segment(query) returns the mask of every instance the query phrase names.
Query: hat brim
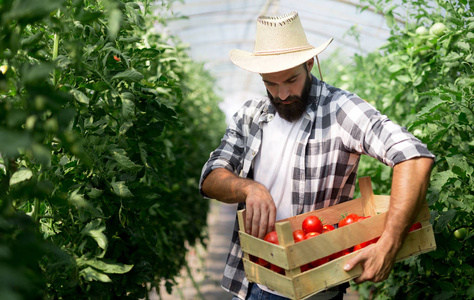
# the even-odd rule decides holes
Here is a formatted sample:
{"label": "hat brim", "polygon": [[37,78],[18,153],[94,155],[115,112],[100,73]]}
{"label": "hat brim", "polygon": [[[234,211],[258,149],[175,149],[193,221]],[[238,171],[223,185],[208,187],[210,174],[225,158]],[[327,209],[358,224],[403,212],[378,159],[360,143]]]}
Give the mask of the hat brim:
{"label": "hat brim", "polygon": [[317,48],[301,51],[274,55],[261,55],[257,56],[252,53],[243,50],[235,49],[231,50],[229,54],[230,59],[234,64],[243,69],[251,72],[263,74],[268,73],[273,73],[293,68],[303,63],[319,54],[326,49],[333,39],[333,37]]}

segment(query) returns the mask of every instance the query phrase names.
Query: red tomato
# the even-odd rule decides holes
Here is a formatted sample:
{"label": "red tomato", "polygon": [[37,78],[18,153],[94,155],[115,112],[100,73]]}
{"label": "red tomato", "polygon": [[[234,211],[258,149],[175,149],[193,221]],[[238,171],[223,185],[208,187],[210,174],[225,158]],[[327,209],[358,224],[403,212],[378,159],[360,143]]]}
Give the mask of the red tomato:
{"label": "red tomato", "polygon": [[[260,258],[259,259],[259,263],[264,266],[268,268],[269,265],[270,267],[270,269],[278,273],[283,274],[284,274],[284,269],[283,269],[268,262]],[[278,244],[278,237],[276,231],[270,231],[264,238],[264,240],[271,243],[279,245]]]}
{"label": "red tomato", "polygon": [[307,264],[300,267],[301,272],[304,272],[313,268],[312,267],[310,264]]}
{"label": "red tomato", "polygon": [[264,240],[271,243],[279,245],[278,244],[278,237],[276,231],[272,231],[268,233],[264,238]]}
{"label": "red tomato", "polygon": [[329,257],[330,260],[333,260],[348,254],[351,253],[351,249],[349,249],[351,248],[347,249],[331,254]]}
{"label": "red tomato", "polygon": [[315,268],[324,264],[328,262],[329,262],[330,258],[331,257],[327,256],[311,262],[310,265]]}
{"label": "red tomato", "polygon": [[319,235],[321,233],[315,232],[310,232],[306,234],[305,234],[304,238],[305,240]]}
{"label": "red tomato", "polygon": [[327,225],[323,225],[323,233],[330,231],[335,230],[335,227],[329,224],[325,224]]}
{"label": "red tomato", "polygon": [[317,216],[311,215],[307,217],[306,217],[302,224],[302,228],[305,233],[314,232],[322,233],[323,229],[323,226],[321,221]]}
{"label": "red tomato", "polygon": [[410,227],[409,232],[422,228],[421,224],[422,223],[418,222],[414,224]]}
{"label": "red tomato", "polygon": [[270,263],[267,261],[263,259],[259,258],[258,259],[258,264],[266,268],[270,268]]}
{"label": "red tomato", "polygon": [[271,270],[280,274],[284,274],[283,275],[285,274],[284,269],[272,264],[270,268]]}
{"label": "red tomato", "polygon": [[360,217],[356,214],[354,213],[352,213],[348,215],[342,220],[338,223],[338,227],[342,227],[348,225],[352,223],[357,222],[357,221]]}
{"label": "red tomato", "polygon": [[293,233],[294,243],[299,242],[305,239],[305,235],[304,231],[299,229],[300,230],[295,230]]}

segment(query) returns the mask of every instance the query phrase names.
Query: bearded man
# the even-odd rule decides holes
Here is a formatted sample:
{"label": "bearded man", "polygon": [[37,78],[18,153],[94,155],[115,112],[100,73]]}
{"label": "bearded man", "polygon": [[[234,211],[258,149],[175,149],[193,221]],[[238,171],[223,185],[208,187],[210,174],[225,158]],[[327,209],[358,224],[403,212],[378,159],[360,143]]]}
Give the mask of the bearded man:
{"label": "bearded man", "polygon": [[[385,280],[391,271],[397,254],[425,198],[433,160],[433,156],[421,142],[403,128],[393,122],[355,94],[334,87],[313,76],[311,72],[315,62],[314,58],[331,43],[332,38],[317,48],[309,44],[297,13],[293,12],[285,15],[270,17],[262,16],[257,19],[257,30],[254,53],[233,49],[229,55],[234,64],[248,71],[260,74],[269,96],[250,100],[234,115],[232,123],[228,127],[219,147],[213,152],[203,168],[200,184],[200,190],[203,196],[227,203],[238,203],[238,209],[246,208],[245,226],[249,234],[261,238],[273,229],[276,221],[303,213],[352,200],[360,155],[368,155],[393,168],[391,199],[384,230],[378,242],[362,250],[348,262],[344,269],[350,271],[357,263],[362,265],[363,273],[355,279],[356,283]],[[222,282],[224,288],[233,294],[234,299],[287,299],[263,285],[250,283],[245,277],[238,235],[238,222],[236,222]],[[347,285],[343,285],[315,295],[311,299],[342,299]]]}

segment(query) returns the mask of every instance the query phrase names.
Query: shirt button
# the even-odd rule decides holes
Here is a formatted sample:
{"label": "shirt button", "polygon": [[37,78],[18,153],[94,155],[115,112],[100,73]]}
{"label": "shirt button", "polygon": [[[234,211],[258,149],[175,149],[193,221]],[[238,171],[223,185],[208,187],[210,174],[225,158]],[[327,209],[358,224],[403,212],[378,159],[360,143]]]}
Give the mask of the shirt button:
{"label": "shirt button", "polygon": [[256,154],[256,152],[254,150],[252,154],[254,157]]}

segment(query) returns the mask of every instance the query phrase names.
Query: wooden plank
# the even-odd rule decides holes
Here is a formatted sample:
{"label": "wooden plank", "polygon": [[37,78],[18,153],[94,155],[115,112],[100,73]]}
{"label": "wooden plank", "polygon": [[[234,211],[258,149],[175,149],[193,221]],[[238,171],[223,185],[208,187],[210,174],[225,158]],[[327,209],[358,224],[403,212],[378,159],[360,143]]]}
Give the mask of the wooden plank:
{"label": "wooden plank", "polygon": [[[275,225],[277,234],[278,236],[279,245],[283,246],[284,247],[294,244],[294,240],[292,232],[291,224],[288,222],[280,222]],[[296,267],[294,268],[285,269],[285,273],[287,277],[292,278],[296,275],[302,272],[299,267]],[[287,258],[288,260],[288,253],[285,257],[285,262],[284,264],[288,266]]]}
{"label": "wooden plank", "polygon": [[[265,241],[248,234],[240,230],[239,233],[241,248],[243,252],[244,250],[244,255],[247,254],[253,255],[261,258],[269,262],[285,269],[289,269],[286,251],[284,247],[274,244]],[[248,257],[245,258],[249,259]]]}
{"label": "wooden plank", "polygon": [[246,277],[250,282],[254,282],[259,283],[264,285],[270,289],[277,291],[287,297],[291,298],[295,298],[293,281],[289,278],[283,275],[281,275],[269,269],[267,269],[244,258],[243,260]]}
{"label": "wooden plank", "polygon": [[363,270],[361,266],[357,265],[349,272],[344,271],[343,267],[349,259],[353,257],[357,253],[351,253],[321,266],[303,273],[294,277],[295,293],[295,299],[302,299],[310,296],[334,286],[348,281],[359,276]]}
{"label": "wooden plank", "polygon": [[[238,217],[239,227],[239,236],[241,239],[240,232],[241,231],[245,232],[245,221],[244,223],[245,217],[245,210],[239,210],[237,213]],[[244,250],[243,256],[244,258],[249,259],[249,253]]]}
{"label": "wooden plank", "polygon": [[436,248],[436,243],[432,226],[429,225],[417,230],[410,232],[407,237],[402,247],[397,255],[397,262],[409,258],[409,257],[418,255],[435,250]]}
{"label": "wooden plank", "polygon": [[301,226],[302,223],[305,218],[310,215],[316,215],[322,220],[323,224],[336,224],[342,219],[342,215],[352,212],[362,215],[363,213],[363,208],[360,197],[343,203],[302,214],[292,217],[278,221],[279,222],[290,222],[292,230],[302,229]]}
{"label": "wooden plank", "polygon": [[376,206],[374,200],[374,196],[370,177],[362,177],[360,178],[359,179],[359,185],[361,193],[361,201],[364,211],[364,216],[372,216],[376,214]]}

